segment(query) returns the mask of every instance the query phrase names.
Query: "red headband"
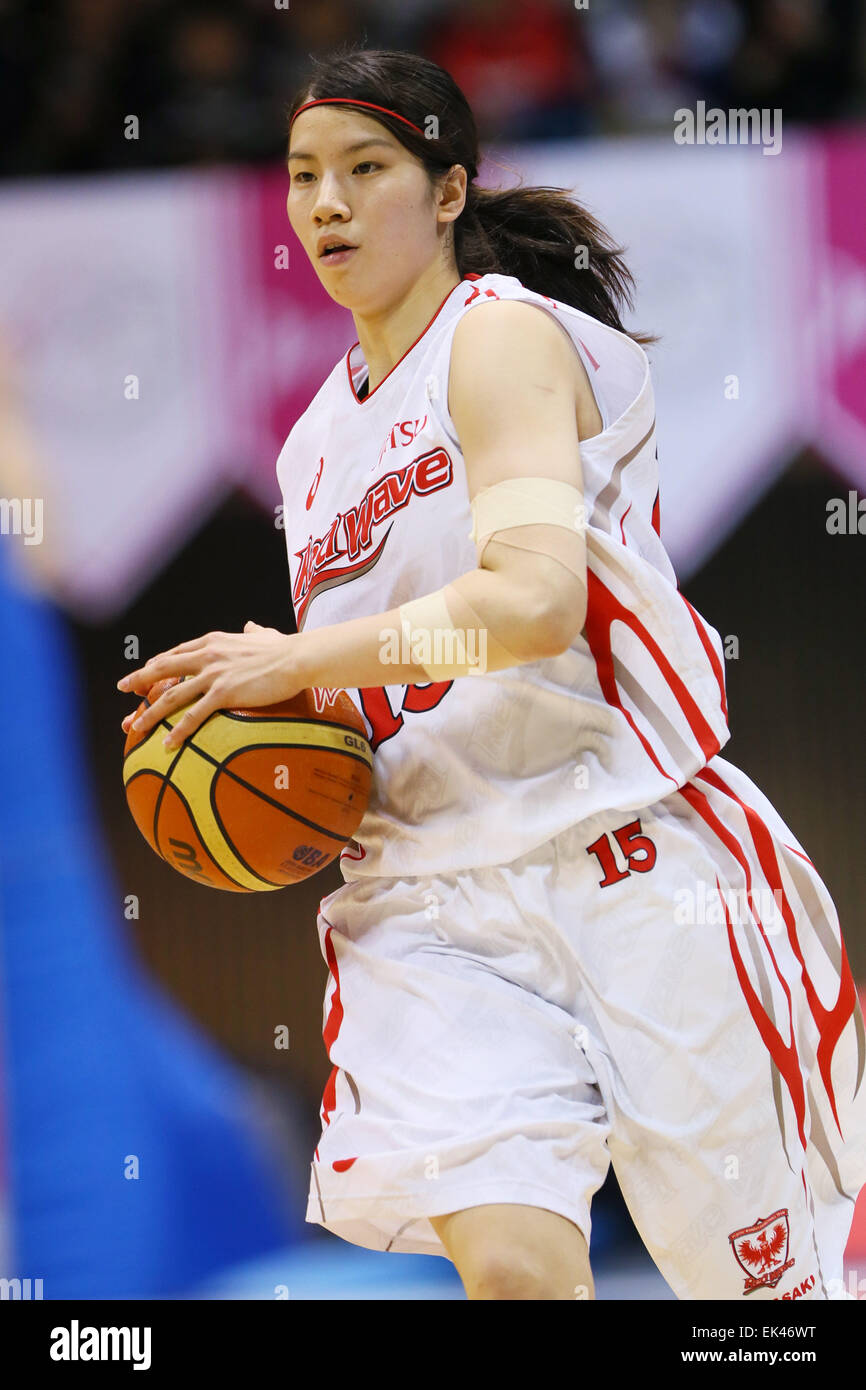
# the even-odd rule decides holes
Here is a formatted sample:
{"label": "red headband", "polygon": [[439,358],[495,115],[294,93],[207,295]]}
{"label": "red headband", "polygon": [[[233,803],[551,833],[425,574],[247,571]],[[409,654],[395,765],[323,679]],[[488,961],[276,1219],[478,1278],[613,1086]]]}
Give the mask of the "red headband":
{"label": "red headband", "polygon": [[294,114],[291,125],[299,114],[310,107],[322,104],[334,103],[355,105],[386,113],[402,121],[418,133],[424,136],[424,131],[407,119],[396,112],[375,104],[350,98],[325,98],[311,101],[301,106]]}

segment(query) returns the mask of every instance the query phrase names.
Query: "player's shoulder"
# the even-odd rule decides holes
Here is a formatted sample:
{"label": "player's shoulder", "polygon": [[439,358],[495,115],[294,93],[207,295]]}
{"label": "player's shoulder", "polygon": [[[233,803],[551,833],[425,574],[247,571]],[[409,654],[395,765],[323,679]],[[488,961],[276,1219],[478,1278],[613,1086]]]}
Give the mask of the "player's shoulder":
{"label": "player's shoulder", "polygon": [[496,343],[504,338],[507,342],[518,344],[525,334],[542,341],[546,338],[552,341],[563,336],[553,317],[561,307],[556,302],[529,290],[513,277],[490,275],[479,278],[458,317],[454,331],[454,342]]}
{"label": "player's shoulder", "polygon": [[569,370],[573,355],[567,328],[553,316],[536,295],[528,296],[524,290],[523,295],[513,294],[481,295],[466,308],[456,323],[451,344],[451,381],[476,379],[480,376],[501,380],[504,389],[521,379],[527,367],[540,364],[547,370]]}
{"label": "player's shoulder", "polygon": [[477,278],[472,292],[467,298],[455,325],[452,345],[468,356],[472,350],[482,353],[487,349],[495,351],[501,339],[508,354],[531,355],[534,349],[550,346],[551,351],[563,357],[569,356],[568,340],[578,341],[592,352],[597,347],[599,355],[614,363],[624,364],[641,375],[648,369],[648,358],[642,346],[627,332],[601,320],[570,302],[559,300],[526,285],[516,277],[490,273]]}

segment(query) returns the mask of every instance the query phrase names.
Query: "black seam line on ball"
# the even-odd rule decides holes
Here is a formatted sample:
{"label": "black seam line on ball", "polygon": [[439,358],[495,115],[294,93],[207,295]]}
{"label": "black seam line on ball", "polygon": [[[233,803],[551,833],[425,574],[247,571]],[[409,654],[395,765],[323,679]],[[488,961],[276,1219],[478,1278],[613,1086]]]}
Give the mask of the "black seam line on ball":
{"label": "black seam line on ball", "polygon": [[[342,845],[347,842],[343,835],[333,832],[285,806],[276,799],[271,797],[260,788],[248,782],[194,743],[190,743],[191,748],[220,772],[230,777],[239,784],[285,814],[323,835],[337,841]],[[230,756],[234,757],[243,752],[272,747],[276,748],[289,747],[294,745],[283,745],[255,744],[233,750]],[[296,746],[307,748],[311,745],[301,744]],[[359,759],[367,766],[363,759]]]}
{"label": "black seam line on ball", "polygon": [[[241,865],[252,875],[270,888],[279,889],[289,885],[282,883],[277,883],[263,876],[250,865],[241,853],[233,839],[229,836],[224,822],[220,814],[215,801],[217,781],[217,775],[210,779],[209,790],[209,799],[212,813],[226,844]],[[301,879],[293,879],[291,883],[302,881]],[[328,862],[332,862],[333,856]]]}
{"label": "black seam line on ball", "polygon": [[[250,890],[248,885],[242,883],[221,866],[215,859],[205,843],[198,829],[192,807],[185,797],[176,786],[172,785],[173,792],[180,800],[187,812],[204,851],[216,871],[220,873],[238,888],[247,892],[256,890]],[[169,866],[177,868],[179,872],[184,872],[160,847],[158,852]],[[270,886],[283,886],[270,884],[270,881],[257,874],[252,870],[248,870],[251,874]],[[202,882],[199,877],[185,872],[185,876],[194,882]],[[235,853],[234,848],[225,836],[224,828],[220,826],[226,842]],[[163,790],[168,784],[168,777],[163,777]],[[155,834],[154,838],[159,846],[159,839]],[[241,863],[245,862],[238,855]],[[138,772],[135,776],[143,775]]]}
{"label": "black seam line on ball", "polygon": [[[162,775],[162,783],[155,803],[152,833],[155,844],[159,846],[158,825],[159,812],[166,787],[169,783],[174,768],[183,750],[181,745],[166,771]],[[151,730],[151,734],[163,724],[170,729],[167,721],[163,720]],[[162,850],[158,850],[162,858]]]}

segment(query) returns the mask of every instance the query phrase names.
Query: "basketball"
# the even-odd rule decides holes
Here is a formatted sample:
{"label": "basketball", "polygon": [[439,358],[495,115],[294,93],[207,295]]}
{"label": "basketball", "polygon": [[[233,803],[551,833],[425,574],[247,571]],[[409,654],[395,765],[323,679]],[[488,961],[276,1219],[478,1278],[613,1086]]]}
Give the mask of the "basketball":
{"label": "basketball", "polygon": [[[308,878],[333,861],[360,824],[367,806],[372,778],[372,755],[361,716],[346,691],[307,689],[287,701],[254,709],[227,709],[214,712],[179,748],[163,748],[166,727],[176,724],[185,708],[174,711],[149,731],[129,729],[124,750],[123,777],[127,801],[136,825],[153,849],[176,870],[199,883],[232,892],[271,891]],[[136,713],[141,712],[184,676],[155,683]]]}

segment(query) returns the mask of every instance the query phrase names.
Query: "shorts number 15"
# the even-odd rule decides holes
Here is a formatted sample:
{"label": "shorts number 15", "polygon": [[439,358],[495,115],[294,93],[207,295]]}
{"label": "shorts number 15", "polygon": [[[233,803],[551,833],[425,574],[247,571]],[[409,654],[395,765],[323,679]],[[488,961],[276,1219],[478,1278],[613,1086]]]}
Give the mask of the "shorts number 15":
{"label": "shorts number 15", "polygon": [[656,847],[652,840],[641,832],[640,819],[635,820],[613,831],[613,835],[625,859],[627,867],[624,871],[618,869],[610,834],[606,833],[586,848],[586,852],[596,856],[605,876],[598,882],[600,887],[605,888],[625,879],[633,872],[645,873],[651,870],[656,863],[657,855]]}

